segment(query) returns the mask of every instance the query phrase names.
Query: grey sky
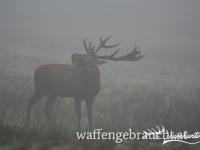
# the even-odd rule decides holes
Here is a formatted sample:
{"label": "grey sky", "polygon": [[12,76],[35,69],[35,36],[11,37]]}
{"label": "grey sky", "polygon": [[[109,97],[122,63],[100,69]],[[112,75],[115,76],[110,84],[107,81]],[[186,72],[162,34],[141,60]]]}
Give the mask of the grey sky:
{"label": "grey sky", "polygon": [[[142,48],[146,58],[134,65],[128,63],[124,64],[111,66],[107,65],[103,67],[106,70],[101,73],[107,72],[106,77],[110,73],[112,78],[112,69],[127,73],[125,78],[129,77],[126,66],[134,70],[130,72],[130,76],[134,79],[143,81],[145,78],[149,81],[156,81],[159,72],[164,75],[168,72],[178,72],[183,75],[180,67],[173,68],[176,64],[180,64],[185,67],[185,64],[195,64],[198,73],[200,50],[200,0],[0,0],[0,51],[11,51],[17,53],[22,57],[28,55],[45,56],[51,59],[49,62],[55,58],[61,62],[70,61],[70,54],[77,52],[84,52],[82,46],[82,41],[85,36],[96,41],[100,35],[113,35],[112,42],[123,42],[121,53],[125,53],[133,47],[135,42]],[[185,71],[190,79],[191,74],[196,75],[195,71],[192,73]],[[121,73],[119,79],[123,79],[123,73]],[[32,68],[28,67],[33,72],[35,65]],[[150,78],[150,72],[154,74]],[[157,72],[157,68],[162,71]],[[26,64],[21,63],[22,67]],[[34,63],[33,59],[30,64]],[[11,62],[14,64],[18,62]],[[137,68],[137,75],[135,71]]]}
{"label": "grey sky", "polygon": [[7,48],[12,45],[14,47],[32,49],[53,48],[61,48],[66,49],[79,48],[81,39],[86,36],[94,38],[102,34],[109,35],[113,35],[116,40],[121,40],[126,44],[136,41],[144,47],[152,49],[166,48],[167,49],[196,48],[194,49],[200,48],[200,8],[199,10],[200,0],[118,0],[54,0],[0,0],[0,30],[1,48]]}
{"label": "grey sky", "polygon": [[91,39],[97,39],[101,35],[113,35],[113,42],[117,42],[122,41],[123,45],[121,46],[122,52],[126,52],[133,47],[135,42],[144,50],[146,57],[145,61],[164,59],[170,62],[173,59],[179,60],[181,59],[186,62],[190,62],[199,58],[200,44],[200,1],[198,0],[113,0],[31,0],[0,0],[0,50],[9,50],[19,52],[38,53],[42,55],[46,55],[48,51],[48,57],[52,58],[54,57],[63,60],[70,57],[71,54],[75,52],[81,52],[82,48],[82,40],[85,36]]}

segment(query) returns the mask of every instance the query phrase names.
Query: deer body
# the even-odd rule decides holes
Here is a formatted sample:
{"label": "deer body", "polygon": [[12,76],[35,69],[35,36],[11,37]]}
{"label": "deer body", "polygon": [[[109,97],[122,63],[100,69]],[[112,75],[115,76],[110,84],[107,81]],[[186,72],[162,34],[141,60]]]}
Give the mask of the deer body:
{"label": "deer body", "polygon": [[41,92],[45,95],[54,95],[62,97],[66,97],[79,98],[83,100],[95,97],[98,93],[100,89],[100,74],[99,70],[97,66],[93,66],[93,67],[89,69],[80,67],[80,66],[72,64],[73,65],[63,64],[50,64],[46,65],[43,65],[36,69],[34,76],[35,90]]}
{"label": "deer body", "polygon": [[89,42],[89,45],[86,44],[86,39],[84,39],[83,44],[85,50],[87,54],[73,54],[71,58],[72,58],[72,65],[64,64],[53,64],[43,65],[39,67],[39,68],[35,70],[34,79],[35,89],[33,94],[30,98],[28,102],[28,107],[26,119],[26,125],[29,126],[29,121],[31,110],[34,104],[38,102],[40,98],[44,96],[48,96],[47,102],[45,108],[48,123],[52,121],[51,116],[52,110],[56,100],[57,96],[64,97],[70,97],[74,98],[74,101],[77,118],[78,126],[79,131],[81,127],[80,125],[81,123],[81,101],[85,99],[88,118],[89,126],[90,131],[92,128],[92,112],[93,102],[100,90],[101,85],[100,84],[100,72],[98,66],[104,63],[108,60],[117,61],[138,61],[143,57],[138,50],[136,46],[131,52],[123,56],[117,57],[113,57],[119,52],[117,51],[109,55],[98,56],[97,54],[101,48],[107,49],[118,46],[120,43],[112,45],[106,45],[106,43],[111,37],[111,36],[104,39],[100,36],[100,42],[99,46],[95,49],[95,45],[92,45],[92,42]]}

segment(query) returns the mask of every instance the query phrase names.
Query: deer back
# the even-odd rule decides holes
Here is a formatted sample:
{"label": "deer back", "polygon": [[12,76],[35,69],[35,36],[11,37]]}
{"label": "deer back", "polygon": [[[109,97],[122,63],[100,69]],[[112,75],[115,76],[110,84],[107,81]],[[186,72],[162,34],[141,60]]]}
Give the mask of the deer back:
{"label": "deer back", "polygon": [[65,97],[83,97],[85,98],[95,96],[97,95],[100,89],[100,75],[99,70],[97,66],[90,67],[86,66],[87,67],[81,67],[77,65],[59,64],[47,64],[49,65],[44,65],[39,67],[35,72],[34,77],[35,85],[35,89],[40,92],[42,92],[46,94],[52,94]]}

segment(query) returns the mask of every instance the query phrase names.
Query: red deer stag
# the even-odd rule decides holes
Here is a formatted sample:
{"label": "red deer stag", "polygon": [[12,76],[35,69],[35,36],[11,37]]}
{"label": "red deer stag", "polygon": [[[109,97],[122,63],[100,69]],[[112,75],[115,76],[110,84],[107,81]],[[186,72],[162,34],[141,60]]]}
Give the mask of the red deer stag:
{"label": "red deer stag", "polygon": [[137,45],[130,53],[123,56],[117,57],[114,56],[119,52],[117,51],[109,55],[104,55],[98,56],[97,53],[103,48],[107,49],[115,47],[121,44],[119,43],[112,45],[106,45],[107,41],[111,38],[111,36],[104,39],[100,36],[100,42],[99,46],[95,48],[91,41],[87,45],[86,39],[83,40],[83,45],[85,50],[87,54],[73,54],[71,58],[72,58],[72,65],[66,64],[51,64],[43,65],[36,69],[34,75],[34,81],[35,87],[34,94],[30,98],[28,102],[28,107],[26,121],[27,127],[29,123],[30,113],[32,108],[35,103],[37,103],[40,98],[44,96],[49,96],[45,107],[45,111],[47,120],[51,120],[52,109],[56,100],[57,96],[64,97],[70,97],[74,98],[75,108],[77,117],[78,127],[79,131],[81,127],[80,123],[81,117],[81,101],[85,100],[86,102],[87,116],[88,114],[89,129],[92,130],[92,112],[93,102],[95,98],[99,92],[101,87],[100,78],[100,72],[98,66],[99,65],[104,63],[108,60],[117,61],[137,61],[144,57],[139,52]]}

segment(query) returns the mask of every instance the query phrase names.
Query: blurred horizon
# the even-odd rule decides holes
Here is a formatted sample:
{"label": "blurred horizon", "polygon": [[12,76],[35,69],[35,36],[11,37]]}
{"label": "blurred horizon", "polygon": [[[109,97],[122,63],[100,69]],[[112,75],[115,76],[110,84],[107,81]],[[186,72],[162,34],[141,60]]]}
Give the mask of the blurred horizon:
{"label": "blurred horizon", "polygon": [[[146,0],[107,0],[97,1],[87,0],[83,1],[79,0],[72,1],[39,0],[31,1],[21,0],[17,1],[12,0],[8,1],[0,1],[0,68],[1,72],[8,72],[11,74],[18,74],[27,76],[32,78],[35,68],[42,64],[53,63],[71,63],[71,55],[74,53],[85,53],[82,44],[82,40],[86,37],[96,43],[98,43],[98,39],[100,35],[108,36],[112,35],[111,43],[122,42],[119,55],[127,53],[133,48],[135,43],[140,47],[142,52],[145,56],[140,62],[110,62],[100,67],[102,75],[102,81],[106,83],[113,80],[120,83],[147,84],[155,83],[170,84],[199,84],[200,69],[199,65],[200,47],[200,29],[199,31],[200,22],[199,17],[200,11],[198,7],[200,2],[195,0],[190,1],[184,0],[172,0],[166,1],[154,0],[150,1]],[[110,53],[106,50],[102,50],[103,53]]]}

